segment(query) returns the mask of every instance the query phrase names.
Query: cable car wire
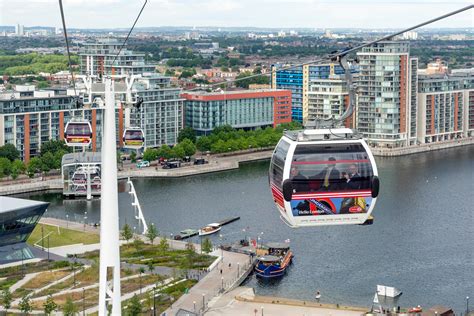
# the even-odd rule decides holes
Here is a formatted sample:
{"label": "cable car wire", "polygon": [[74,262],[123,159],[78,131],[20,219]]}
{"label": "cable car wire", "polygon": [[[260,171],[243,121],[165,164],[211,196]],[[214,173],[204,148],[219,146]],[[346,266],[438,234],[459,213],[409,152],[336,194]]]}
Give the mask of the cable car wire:
{"label": "cable car wire", "polygon": [[139,13],[134,22],[125,39],[117,54],[115,56],[111,64],[112,68],[117,58],[126,44],[133,30],[141,15],[148,1],[149,0],[145,0],[145,1]]}
{"label": "cable car wire", "polygon": [[188,90],[189,91],[201,90],[207,88],[211,88],[215,86],[224,85],[230,85],[234,83],[253,78],[261,76],[269,76],[276,72],[281,71],[289,70],[300,67],[317,63],[326,60],[336,60],[341,57],[345,56],[350,53],[365,47],[378,43],[382,41],[391,39],[396,36],[400,35],[404,33],[438,21],[457,14],[474,8],[474,5],[469,5],[459,9],[438,17],[432,19],[408,28],[389,35],[383,37],[379,39],[372,41],[350,48],[344,50],[340,52],[327,54],[325,57],[294,65],[284,67],[267,72],[264,74],[257,74],[244,77],[224,82],[211,84],[204,87],[199,87]]}
{"label": "cable car wire", "polygon": [[72,78],[74,90],[74,94],[77,99],[77,94],[75,80],[74,74],[72,70],[71,56],[69,46],[65,18],[62,2],[62,0],[59,0],[60,11],[61,15],[62,22],[64,35],[66,43],[67,52],[68,58],[68,65]]}

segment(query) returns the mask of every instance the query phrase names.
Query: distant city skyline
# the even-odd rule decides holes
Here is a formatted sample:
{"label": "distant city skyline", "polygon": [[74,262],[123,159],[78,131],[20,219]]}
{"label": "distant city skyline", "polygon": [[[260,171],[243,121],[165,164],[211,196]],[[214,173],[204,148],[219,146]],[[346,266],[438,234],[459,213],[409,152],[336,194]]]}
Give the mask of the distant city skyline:
{"label": "distant city skyline", "polygon": [[[418,0],[414,1],[404,0],[362,0],[356,1],[342,0],[208,0],[149,0],[137,27],[183,26],[248,27],[289,28],[366,28],[370,29],[407,27],[471,4],[470,0]],[[139,1],[113,0],[64,0],[64,4],[67,26],[71,28],[126,28],[131,26],[143,2]],[[61,27],[58,1],[54,0],[0,0],[0,25],[50,26]],[[474,26],[474,10],[468,11],[433,24],[429,27],[469,28]]]}

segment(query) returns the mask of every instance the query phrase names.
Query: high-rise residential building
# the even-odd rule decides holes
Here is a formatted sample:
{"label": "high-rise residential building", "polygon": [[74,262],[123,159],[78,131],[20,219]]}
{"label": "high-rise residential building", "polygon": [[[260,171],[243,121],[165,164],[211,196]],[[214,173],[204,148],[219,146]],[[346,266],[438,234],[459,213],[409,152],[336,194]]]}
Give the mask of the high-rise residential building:
{"label": "high-rise residential building", "polygon": [[[126,75],[141,74],[147,72],[155,72],[155,65],[149,64],[145,60],[145,54],[141,53],[136,53],[130,50],[125,47],[117,57],[117,54],[120,50],[122,43],[114,39],[101,39],[94,43],[87,43],[81,48],[79,53],[81,66],[80,67],[81,74],[88,75],[109,75],[113,73],[117,75]],[[112,64],[115,58],[115,61],[113,65]]]}
{"label": "high-rise residential building", "polygon": [[24,25],[18,24],[16,25],[15,26],[15,35],[18,36],[22,36],[26,35],[24,33]]}
{"label": "high-rise residential building", "polygon": [[169,145],[173,145],[177,143],[178,133],[183,128],[184,122],[183,114],[184,108],[184,99],[180,98],[181,88],[171,86],[171,78],[162,76],[158,74],[143,74],[141,78],[136,80],[132,88],[133,94],[137,94],[144,99],[140,110],[132,109],[125,110],[125,122],[120,124],[130,125],[127,127],[139,127],[144,131],[145,137],[145,147],[158,147],[165,144]]}
{"label": "high-rise residential building", "polygon": [[306,65],[283,70],[279,70],[278,69],[287,66],[279,65],[272,66],[272,70],[277,70],[272,73],[272,88],[290,90],[292,93],[292,120],[294,121],[303,122],[305,125],[308,118],[308,94],[311,80],[328,79],[330,75],[339,74],[344,74],[344,70],[340,65],[331,63],[330,64],[312,65]]}
{"label": "high-rise residential building", "polygon": [[390,148],[407,146],[416,143],[417,99],[416,86],[418,61],[416,58],[410,58],[408,42],[383,41],[365,48],[358,52],[360,72],[357,84],[358,89],[357,128],[369,141],[372,146],[386,147]]}
{"label": "high-rise residential building", "polygon": [[72,109],[73,97],[66,95],[66,90],[61,92],[50,90],[36,91],[34,86],[23,86],[17,85],[15,90],[0,93],[0,146],[10,143],[15,145],[20,152],[21,159],[28,162],[31,157],[39,155],[42,143],[52,140],[60,140],[64,139],[64,127],[71,117],[87,119],[90,123],[93,131],[93,136],[91,148],[94,152],[100,150],[101,138],[101,134],[102,110],[94,108],[88,109]]}
{"label": "high-rise residential building", "polygon": [[474,72],[472,69],[448,74],[419,75],[418,80],[418,124],[417,137],[419,143],[433,143],[448,140],[474,136]]}
{"label": "high-rise residential building", "polygon": [[[310,81],[308,96],[308,108],[306,122],[309,123],[322,119],[337,118],[343,114],[349,105],[349,95],[347,83],[344,75],[330,75],[328,79],[314,79]],[[353,121],[356,116],[354,114],[344,122],[344,126],[351,128],[355,126]],[[352,111],[356,111],[355,107]]]}
{"label": "high-rise residential building", "polygon": [[199,135],[205,135],[210,133],[214,128],[225,125],[230,125],[235,128],[244,129],[254,129],[260,127],[276,126],[283,123],[287,123],[291,122],[291,90],[245,90],[233,91],[222,93],[218,92],[210,93],[183,93],[182,97],[186,98],[185,105],[185,125],[196,130]]}

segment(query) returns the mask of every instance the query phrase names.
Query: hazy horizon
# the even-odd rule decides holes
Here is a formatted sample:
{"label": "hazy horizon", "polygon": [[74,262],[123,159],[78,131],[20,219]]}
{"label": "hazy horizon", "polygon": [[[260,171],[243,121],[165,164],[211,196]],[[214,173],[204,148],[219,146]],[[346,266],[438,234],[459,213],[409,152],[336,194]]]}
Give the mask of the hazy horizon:
{"label": "hazy horizon", "polygon": [[[451,1],[435,0],[361,0],[357,1],[345,0],[263,0],[256,1],[245,0],[149,0],[136,28],[145,27],[186,27],[209,28],[230,27],[239,28],[330,29],[341,28],[364,29],[399,29],[416,24],[461,8],[472,3],[468,0],[455,0]],[[111,29],[130,28],[144,1],[108,0],[64,0],[67,28],[94,29]],[[0,25],[26,25],[60,27],[61,23],[58,1],[54,0],[0,0]],[[474,10],[471,10],[432,24],[429,28],[474,28]]]}

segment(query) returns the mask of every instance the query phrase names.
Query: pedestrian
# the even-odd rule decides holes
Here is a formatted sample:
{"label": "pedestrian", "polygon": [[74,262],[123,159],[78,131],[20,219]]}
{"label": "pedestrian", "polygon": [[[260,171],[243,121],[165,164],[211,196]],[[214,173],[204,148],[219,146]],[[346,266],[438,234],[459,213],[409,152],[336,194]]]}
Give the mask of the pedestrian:
{"label": "pedestrian", "polygon": [[220,273],[222,276],[223,271],[224,270],[220,269]]}
{"label": "pedestrian", "polygon": [[231,264],[230,261],[228,267],[229,265],[229,269],[231,269]]}

